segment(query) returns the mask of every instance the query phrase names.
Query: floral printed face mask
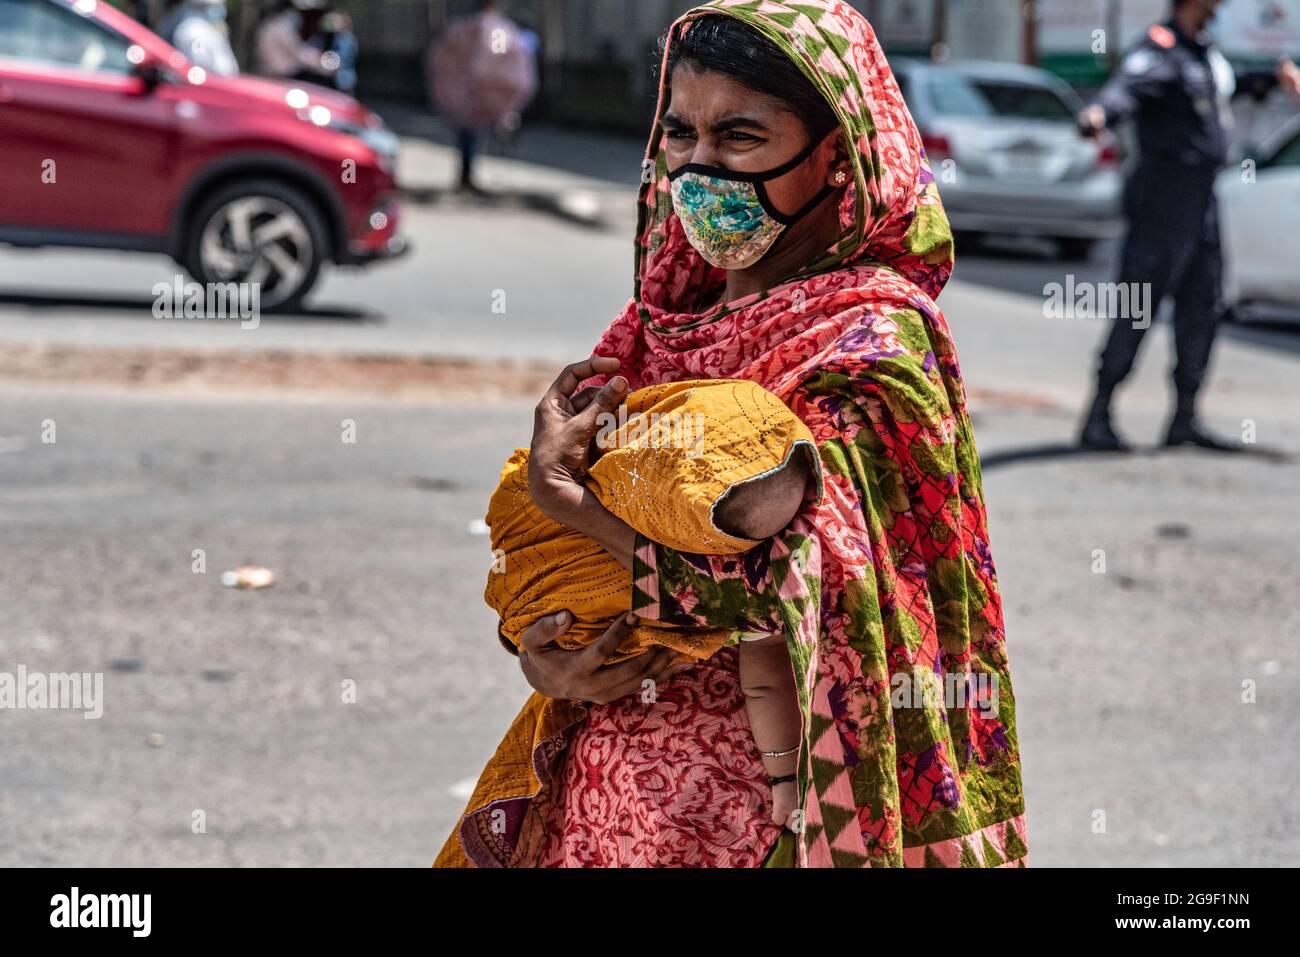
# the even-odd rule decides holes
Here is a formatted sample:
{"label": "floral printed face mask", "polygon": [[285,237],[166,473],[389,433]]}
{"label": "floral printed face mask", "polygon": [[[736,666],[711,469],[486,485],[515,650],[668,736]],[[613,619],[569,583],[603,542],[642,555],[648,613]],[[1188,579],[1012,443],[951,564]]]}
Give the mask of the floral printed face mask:
{"label": "floral printed face mask", "polygon": [[712,265],[725,269],[743,269],[755,265],[773,248],[780,236],[835,191],[828,184],[792,216],[783,215],[771,204],[763,184],[793,170],[809,158],[821,141],[814,141],[790,161],[771,170],[753,173],[744,173],[704,164],[686,164],[669,174],[675,210],[693,247]]}

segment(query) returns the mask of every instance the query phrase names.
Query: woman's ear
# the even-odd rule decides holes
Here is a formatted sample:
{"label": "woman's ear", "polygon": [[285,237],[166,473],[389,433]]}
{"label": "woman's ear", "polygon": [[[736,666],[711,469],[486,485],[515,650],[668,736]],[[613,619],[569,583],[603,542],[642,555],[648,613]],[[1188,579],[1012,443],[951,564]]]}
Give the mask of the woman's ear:
{"label": "woman's ear", "polygon": [[833,145],[833,151],[827,172],[828,185],[838,188],[847,185],[852,179],[852,169],[844,143],[842,135],[837,135],[830,141]]}

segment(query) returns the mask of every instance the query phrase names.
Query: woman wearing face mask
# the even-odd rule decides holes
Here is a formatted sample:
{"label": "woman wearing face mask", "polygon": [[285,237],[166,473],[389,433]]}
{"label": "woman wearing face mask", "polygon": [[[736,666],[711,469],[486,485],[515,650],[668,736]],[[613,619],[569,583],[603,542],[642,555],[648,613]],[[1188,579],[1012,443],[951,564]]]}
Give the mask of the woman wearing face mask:
{"label": "woman wearing face mask", "polygon": [[226,0],[171,0],[168,11],[159,27],[159,34],[181,52],[194,64],[213,74],[231,76],[239,74],[239,66],[230,44],[226,28]]}
{"label": "woman wearing face mask", "polygon": [[[594,647],[571,652],[548,646],[570,623],[562,612],[523,635],[521,663],[529,684],[546,697],[583,702],[574,721],[538,735],[530,754],[497,754],[437,863],[449,866],[1015,866],[1027,860],[1019,756],[998,586],[988,543],[979,467],[953,342],[935,299],[951,274],[952,239],[916,130],[869,24],[845,2],[813,0],[792,4],[719,0],[686,13],[668,32],[658,111],[643,178],[634,298],[598,341],[592,358],[568,367],[537,407],[529,473],[533,500],[552,518],[597,540],[631,571],[635,614],[676,624],[785,635],[803,713],[798,756],[799,809],[789,829],[770,822],[767,778],[746,722],[733,648],[669,673],[664,651],[602,667],[630,627],[620,619]],[[642,537],[605,510],[581,483],[598,416],[644,385],[701,378],[749,378],[779,396],[811,429],[820,451],[827,493],[779,535],[741,556],[683,554]],[[499,787],[518,766],[536,770],[535,787]]]}

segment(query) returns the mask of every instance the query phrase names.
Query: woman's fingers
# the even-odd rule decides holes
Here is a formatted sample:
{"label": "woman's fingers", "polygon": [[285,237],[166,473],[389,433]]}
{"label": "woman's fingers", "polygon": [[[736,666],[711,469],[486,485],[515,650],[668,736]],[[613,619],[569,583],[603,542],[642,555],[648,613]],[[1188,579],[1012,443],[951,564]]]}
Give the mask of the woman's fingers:
{"label": "woman's fingers", "polygon": [[589,386],[574,394],[570,400],[570,404],[573,410],[574,414],[581,412],[590,404],[600,391],[601,387],[595,386]]}
{"label": "woman's fingers", "polygon": [[[598,667],[617,652],[625,639],[630,636],[639,618],[630,612],[614,620],[600,637],[584,650],[584,654]],[[629,659],[634,661],[639,659]]]}
{"label": "woman's fingers", "polygon": [[562,688],[552,684],[549,677],[539,665],[539,660],[536,655],[521,653],[519,659],[522,672],[529,685],[537,692],[548,698],[558,698],[569,697]]}
{"label": "woman's fingers", "polygon": [[602,686],[588,697],[599,703],[608,703],[643,690],[646,681],[657,682],[662,680],[663,674],[673,659],[673,652],[667,649],[658,649],[605,669],[598,676]]}
{"label": "woman's fingers", "polygon": [[572,426],[589,441],[601,429],[601,417],[614,412],[625,399],[628,386],[627,380],[621,376],[615,376],[608,382],[599,388],[591,398],[587,401],[582,409],[578,409],[572,420]]}
{"label": "woman's fingers", "polygon": [[573,394],[580,382],[599,374],[612,372],[618,369],[620,363],[617,358],[610,357],[593,356],[585,360],[565,367],[547,392],[544,398],[561,397],[567,400]]}
{"label": "woman's fingers", "polygon": [[521,650],[527,654],[536,654],[545,650],[546,646],[564,634],[572,624],[572,615],[566,610],[540,619],[523,632],[520,638]]}
{"label": "woman's fingers", "polygon": [[[638,682],[646,676],[654,677],[661,673],[671,659],[671,652],[666,649],[655,649],[619,663],[602,668],[593,677],[596,692],[607,694],[616,689]],[[618,694],[606,699],[613,700]]]}
{"label": "woman's fingers", "polygon": [[627,389],[627,380],[620,376],[591,393],[584,389],[581,409],[576,408],[571,396],[579,382],[596,374],[611,372],[618,368],[619,360],[611,357],[593,357],[585,361],[567,366],[538,404],[535,411],[529,475],[534,501],[545,511],[551,498],[549,482],[562,484],[578,481],[589,465],[591,443],[599,428],[599,416],[617,407]]}
{"label": "woman's fingers", "polygon": [[604,665],[633,631],[638,617],[630,613],[615,620],[598,639],[586,648],[572,651],[547,647],[572,627],[573,615],[566,610],[538,620],[520,635],[523,673],[534,689],[550,697],[572,697],[606,704],[643,689],[645,681],[663,682],[691,665],[674,665],[675,653],[668,648],[658,648],[611,666]]}

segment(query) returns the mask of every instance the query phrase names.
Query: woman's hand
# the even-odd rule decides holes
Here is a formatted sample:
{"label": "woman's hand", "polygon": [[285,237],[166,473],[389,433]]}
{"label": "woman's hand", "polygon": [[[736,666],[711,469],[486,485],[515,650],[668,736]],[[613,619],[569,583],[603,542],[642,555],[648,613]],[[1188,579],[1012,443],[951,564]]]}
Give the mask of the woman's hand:
{"label": "woman's hand", "polygon": [[641,689],[645,680],[661,681],[691,666],[682,664],[669,669],[674,653],[664,647],[607,667],[603,664],[631,632],[638,617],[630,613],[615,620],[601,637],[585,648],[570,650],[548,647],[553,641],[566,632],[572,623],[572,616],[566,611],[541,619],[527,629],[520,638],[520,659],[526,681],[539,693],[553,699],[575,699],[604,705]]}
{"label": "woman's hand", "polygon": [[534,502],[545,514],[560,523],[574,527],[570,520],[582,507],[585,489],[581,482],[588,468],[590,446],[600,427],[600,415],[615,411],[627,392],[627,380],[617,375],[594,393],[589,388],[574,396],[578,383],[597,374],[614,372],[619,366],[619,360],[611,357],[593,357],[566,367],[542,398],[535,411],[535,423],[528,468],[530,488]]}

